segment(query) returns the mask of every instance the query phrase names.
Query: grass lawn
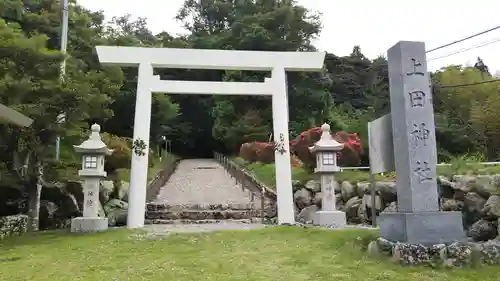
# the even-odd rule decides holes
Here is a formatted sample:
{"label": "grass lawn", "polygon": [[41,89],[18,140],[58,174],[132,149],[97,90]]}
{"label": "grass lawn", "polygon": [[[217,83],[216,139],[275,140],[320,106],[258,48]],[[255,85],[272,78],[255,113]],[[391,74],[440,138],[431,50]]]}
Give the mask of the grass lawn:
{"label": "grass lawn", "polygon": [[[479,163],[466,163],[459,161],[454,161],[451,166],[438,166],[437,169],[438,174],[448,176],[468,173],[485,175],[492,174],[500,174],[500,165],[492,165],[486,166]],[[248,169],[260,180],[269,187],[274,188],[275,186],[275,164],[266,164],[258,162],[252,163],[246,163],[242,158],[236,157],[231,159],[236,163]],[[369,181],[369,171],[365,170],[346,170],[335,174],[335,177],[340,181],[346,180],[352,182],[365,181]],[[302,168],[298,167],[292,167],[292,176],[293,180],[304,181],[310,179],[315,179],[316,175],[309,173]],[[390,180],[395,178],[395,172],[376,175],[375,180]]]}
{"label": "grass lawn", "polygon": [[360,249],[376,234],[372,231],[362,230],[331,231],[316,229],[306,229],[291,227],[275,227],[266,229],[247,231],[232,231],[203,234],[176,234],[161,240],[140,239],[132,232],[125,229],[113,230],[104,233],[85,235],[73,235],[66,232],[51,232],[7,239],[0,244],[0,280],[17,281],[72,281],[76,280],[93,281],[104,280],[193,281],[197,280],[210,281],[271,281],[325,281],[394,280],[431,281],[500,280],[500,267],[483,267],[476,269],[433,269],[426,267],[404,268],[389,262],[368,258]]}
{"label": "grass lawn", "polygon": [[[155,176],[169,165],[173,165],[174,163],[178,158],[176,155],[172,154],[168,154],[167,157],[162,158],[161,162],[159,158],[154,158],[152,162],[149,163],[148,176],[148,182],[152,180]],[[129,182],[130,180],[130,169],[118,169],[117,171],[117,175],[116,175],[118,179]]]}

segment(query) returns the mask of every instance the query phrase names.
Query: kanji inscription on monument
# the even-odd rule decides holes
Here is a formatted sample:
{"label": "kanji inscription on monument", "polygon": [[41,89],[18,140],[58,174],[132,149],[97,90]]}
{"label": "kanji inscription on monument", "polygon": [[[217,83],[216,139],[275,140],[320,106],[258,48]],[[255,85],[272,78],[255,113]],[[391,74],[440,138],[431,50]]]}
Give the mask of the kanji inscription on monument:
{"label": "kanji inscription on monument", "polygon": [[379,220],[381,235],[386,239],[412,243],[447,243],[465,238],[462,224],[461,212],[443,212],[439,211],[438,189],[436,179],[437,154],[436,147],[434,116],[431,91],[427,69],[424,43],[402,41],[388,50],[390,98],[391,106],[392,133],[398,204],[399,212],[392,212],[382,213]]}

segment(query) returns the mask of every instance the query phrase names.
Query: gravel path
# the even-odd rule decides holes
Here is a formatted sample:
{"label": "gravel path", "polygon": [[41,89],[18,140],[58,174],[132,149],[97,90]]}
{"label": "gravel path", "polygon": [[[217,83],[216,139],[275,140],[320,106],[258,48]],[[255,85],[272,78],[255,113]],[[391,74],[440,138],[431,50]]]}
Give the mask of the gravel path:
{"label": "gravel path", "polygon": [[188,233],[209,232],[227,230],[244,230],[261,229],[267,226],[263,224],[250,224],[230,222],[219,222],[221,223],[207,224],[191,224],[169,225],[148,225],[144,226],[144,230],[149,231],[147,232],[158,234],[181,233]]}
{"label": "gravel path", "polygon": [[165,185],[161,189],[157,198],[153,203],[165,203],[174,205],[189,204],[243,204],[252,202],[248,191],[242,191],[241,186],[236,183],[225,171],[223,167],[214,160],[210,159],[190,159],[188,160],[182,160],[179,164],[176,170]]}

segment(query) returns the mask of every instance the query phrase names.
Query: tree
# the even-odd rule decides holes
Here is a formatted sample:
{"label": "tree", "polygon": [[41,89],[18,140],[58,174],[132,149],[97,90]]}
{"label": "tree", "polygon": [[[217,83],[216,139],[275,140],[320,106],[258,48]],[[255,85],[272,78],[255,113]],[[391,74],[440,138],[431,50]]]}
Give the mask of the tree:
{"label": "tree", "polygon": [[[238,1],[234,0],[216,1],[211,0],[201,1],[186,0],[177,17],[191,33],[187,38],[193,48],[202,48],[236,50],[280,51],[311,51],[315,49],[310,42],[320,33],[321,23],[318,14],[312,13],[294,1]],[[298,133],[308,128],[313,124],[321,122],[326,118],[331,99],[327,90],[330,82],[329,76],[324,73],[287,73],[289,102],[290,131]],[[259,109],[258,114],[263,126],[270,129],[272,120],[271,103],[269,97],[222,97],[218,96],[213,98],[214,104],[214,110],[208,109],[214,119],[213,127],[214,137],[219,141],[226,143],[232,152],[244,141],[242,135],[238,133],[240,123],[247,113],[254,109]],[[269,73],[249,71],[213,71],[211,72],[197,72],[208,81],[247,81],[262,82]],[[259,141],[267,141],[267,135],[259,134],[263,138]]]}
{"label": "tree", "polygon": [[493,160],[497,158],[496,151],[499,147],[500,136],[497,133],[500,129],[495,113],[500,107],[500,100],[496,97],[500,94],[499,83],[486,83],[468,86],[448,87],[441,87],[448,85],[456,85],[473,84],[479,82],[490,80],[491,78],[483,77],[483,73],[479,70],[473,67],[449,66],[437,72],[432,76],[435,84],[435,101],[437,121],[437,132],[438,142],[443,150],[447,150],[453,154],[461,154],[477,150],[483,151],[489,159]]}
{"label": "tree", "polygon": [[[74,144],[81,136],[82,128],[88,128],[87,122],[92,118],[103,120],[109,117],[111,112],[106,109],[112,97],[121,84],[122,74],[114,69],[103,71],[89,69],[90,64],[71,56],[67,58],[67,74],[62,84],[59,78],[60,64],[64,57],[55,48],[57,39],[55,26],[60,27],[56,13],[60,14],[57,1],[44,0],[31,2],[17,1],[0,1],[2,16],[0,23],[0,57],[2,61],[0,69],[0,90],[3,103],[33,118],[34,122],[30,128],[22,129],[6,126],[2,126],[2,155],[0,159],[8,169],[8,176],[27,191],[29,199],[30,230],[37,230],[38,226],[41,190],[44,185],[52,181],[68,163],[53,163],[53,147],[56,135],[68,138]],[[89,32],[89,19],[85,22],[80,18],[85,11],[77,7],[73,11],[70,22],[81,24],[73,30],[82,32],[80,39],[87,37],[94,32]],[[66,112],[66,122],[60,126],[56,124],[57,116],[62,112]],[[87,53],[76,53],[84,58],[91,58]]]}

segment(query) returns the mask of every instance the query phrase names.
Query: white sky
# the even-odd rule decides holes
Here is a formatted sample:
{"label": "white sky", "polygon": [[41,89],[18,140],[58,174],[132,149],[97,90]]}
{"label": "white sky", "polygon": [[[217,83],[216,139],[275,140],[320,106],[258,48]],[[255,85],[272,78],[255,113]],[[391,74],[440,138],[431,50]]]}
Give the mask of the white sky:
{"label": "white sky", "polygon": [[[385,54],[387,49],[401,40],[414,41],[426,41],[427,50],[500,25],[498,14],[500,10],[500,0],[455,1],[451,0],[422,0],[418,1],[380,0],[337,1],[331,0],[298,0],[299,3],[310,9],[322,12],[323,30],[315,45],[322,51],[327,51],[339,56],[349,55],[354,45],[360,45],[363,54],[372,59],[381,54]],[[82,5],[91,10],[103,10],[107,18],[128,14],[147,18],[149,27],[155,34],[164,31],[175,34],[183,32],[181,24],[174,19],[184,0],[101,0],[76,0]],[[429,70],[435,70],[448,64],[474,64],[479,55],[494,73],[500,69],[500,41],[483,47],[477,48],[444,58],[429,61]],[[428,54],[428,59],[445,56],[451,53],[500,39],[500,29],[492,32]]]}

